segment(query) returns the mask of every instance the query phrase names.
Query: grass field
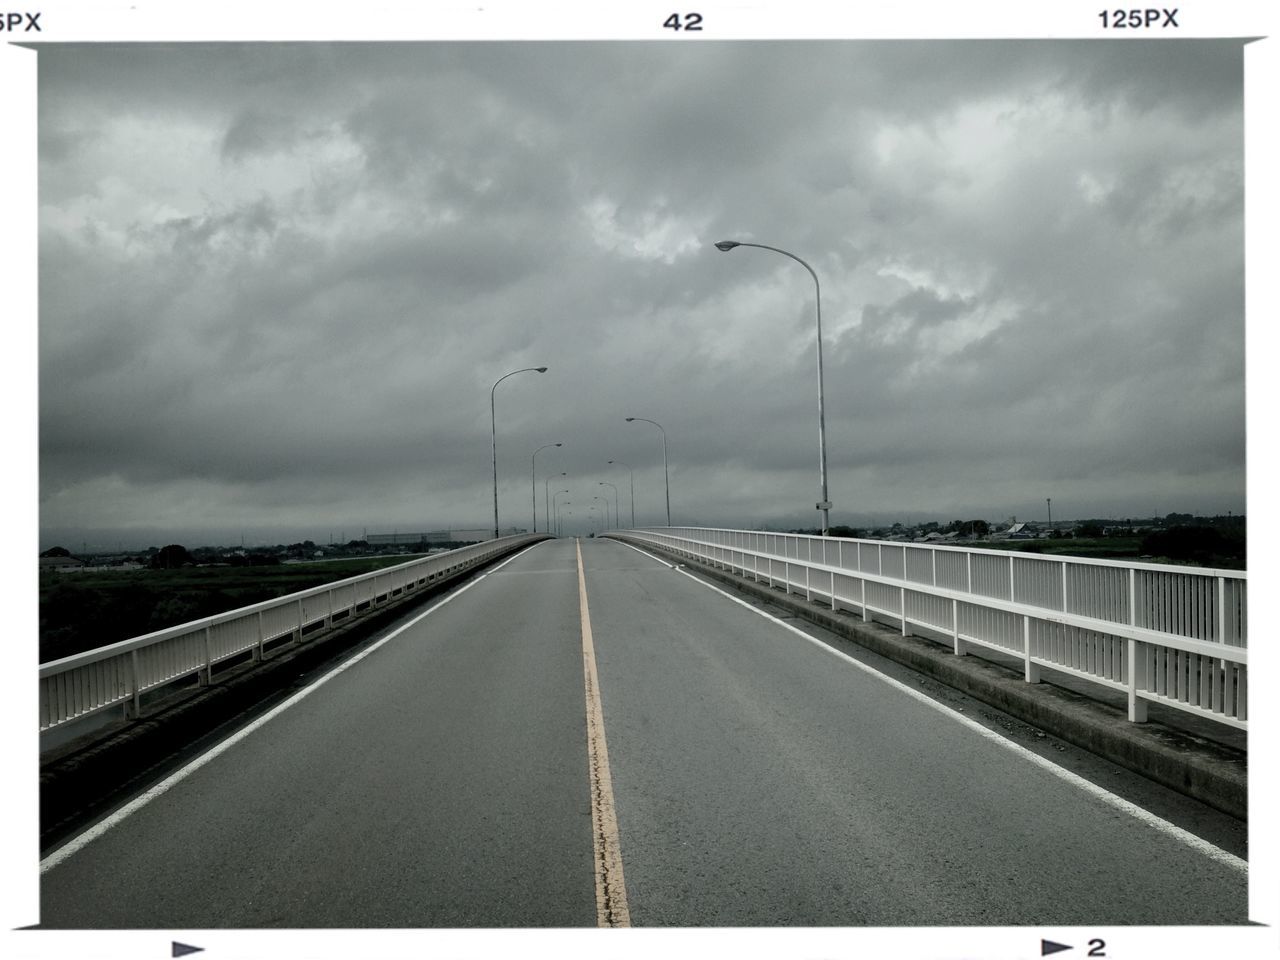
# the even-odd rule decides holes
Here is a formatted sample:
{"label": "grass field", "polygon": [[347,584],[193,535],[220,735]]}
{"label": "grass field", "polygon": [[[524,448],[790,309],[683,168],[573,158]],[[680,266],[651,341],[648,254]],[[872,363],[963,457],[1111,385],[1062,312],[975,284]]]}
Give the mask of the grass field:
{"label": "grass field", "polygon": [[146,633],[412,560],[412,556],[398,555],[304,563],[257,566],[201,566],[167,570],[140,569],[41,573],[39,602],[40,662],[46,662]]}

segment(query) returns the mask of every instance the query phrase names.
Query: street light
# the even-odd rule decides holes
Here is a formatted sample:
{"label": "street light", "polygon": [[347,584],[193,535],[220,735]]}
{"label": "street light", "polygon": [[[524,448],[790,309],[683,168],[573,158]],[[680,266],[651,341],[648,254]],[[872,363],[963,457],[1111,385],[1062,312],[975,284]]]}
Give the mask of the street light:
{"label": "street light", "polygon": [[[551,520],[551,515],[549,495],[549,477],[544,480],[544,516],[547,523],[549,533],[552,529]],[[561,472],[560,477],[567,477],[567,472]]]}
{"label": "street light", "polygon": [[604,528],[606,531],[609,527],[609,506],[606,498],[599,495],[593,495],[593,500],[600,500],[604,505]]}
{"label": "street light", "polygon": [[535,450],[531,458],[531,497],[533,512],[533,532],[537,533],[536,526],[536,455],[541,450],[550,447],[562,447],[562,443],[558,442],[541,446]]}
{"label": "street light", "polygon": [[631,528],[635,529],[634,504],[634,470],[629,466],[621,461],[609,460],[607,463],[611,465],[616,463],[627,468],[629,472],[630,476],[631,512]]}
{"label": "street light", "polygon": [[614,524],[617,529],[621,527],[619,506],[618,505],[618,489],[614,484],[604,481],[600,481],[598,485],[605,485],[609,486],[613,489],[615,497],[614,512]]}
{"label": "street light", "polygon": [[[555,517],[556,533],[557,538],[561,535],[560,526],[560,521],[558,507],[558,496],[562,493],[569,493],[570,491],[566,488],[553,495],[552,502]],[[566,505],[570,502],[566,500]]]}
{"label": "street light", "polygon": [[820,297],[820,286],[817,275],[809,264],[799,257],[787,251],[774,247],[755,243],[731,241],[716,242],[715,247],[722,252],[727,252],[739,246],[754,247],[769,250],[791,258],[805,267],[814,279],[817,311],[817,358],[818,380],[818,411],[820,458],[821,498],[815,507],[822,512],[822,536],[829,536],[829,511],[831,506],[828,493],[827,464],[825,434],[822,346]]}
{"label": "street light", "polygon": [[491,423],[493,467],[494,532],[494,539],[498,538],[499,523],[498,514],[498,490],[496,456],[496,427],[495,394],[497,385],[505,379],[518,373],[535,371],[543,374],[549,369],[545,366],[537,367],[523,368],[511,372],[499,378],[493,385],[491,389]]}
{"label": "street light", "polygon": [[669,491],[669,478],[667,458],[667,444],[665,432],[661,425],[654,421],[646,418],[634,417],[627,417],[625,421],[630,422],[639,420],[650,423],[658,427],[662,435],[664,459],[664,478],[666,489],[666,504],[667,526],[671,526],[670,514]]}

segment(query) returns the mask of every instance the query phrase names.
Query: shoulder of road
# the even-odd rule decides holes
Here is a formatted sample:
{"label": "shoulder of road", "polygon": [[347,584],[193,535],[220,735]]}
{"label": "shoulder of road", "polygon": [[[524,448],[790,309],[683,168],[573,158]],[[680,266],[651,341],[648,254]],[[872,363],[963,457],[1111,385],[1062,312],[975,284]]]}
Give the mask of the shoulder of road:
{"label": "shoulder of road", "polygon": [[868,620],[851,611],[833,611],[831,607],[675,553],[667,553],[646,542],[643,549],[670,557],[673,561],[749,596],[764,600],[868,650],[968,695],[1040,730],[1240,819],[1247,817],[1247,751],[1155,720],[1133,724],[1117,705],[1071,690],[1070,681],[1027,683],[1019,672],[989,658],[957,655],[942,644],[914,636],[903,636],[898,629]]}

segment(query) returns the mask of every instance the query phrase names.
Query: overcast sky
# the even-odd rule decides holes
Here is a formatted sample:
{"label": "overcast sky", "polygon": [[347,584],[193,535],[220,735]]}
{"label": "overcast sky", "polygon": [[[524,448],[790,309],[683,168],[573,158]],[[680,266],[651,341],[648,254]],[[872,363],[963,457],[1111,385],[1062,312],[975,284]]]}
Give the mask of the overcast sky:
{"label": "overcast sky", "polygon": [[819,489],[814,281],[799,263],[763,249],[715,250],[729,238],[781,247],[805,259],[820,276],[831,522],[859,525],[890,519],[1045,518],[1116,517],[1245,511],[1245,453],[1242,42],[1196,38],[1178,41],[935,41],[107,45],[42,46],[39,55],[39,372],[41,545],[268,542],[492,525],[490,387],[510,370],[548,365],[503,381],[496,394],[501,526],[532,526],[531,454],[537,454],[538,528],[546,477],[566,472],[573,529],[586,530],[587,506],[615,483],[628,522],[631,465],[637,524],[664,523],[662,434],[628,415],[659,421],[667,432],[672,522],[755,527],[816,526]]}

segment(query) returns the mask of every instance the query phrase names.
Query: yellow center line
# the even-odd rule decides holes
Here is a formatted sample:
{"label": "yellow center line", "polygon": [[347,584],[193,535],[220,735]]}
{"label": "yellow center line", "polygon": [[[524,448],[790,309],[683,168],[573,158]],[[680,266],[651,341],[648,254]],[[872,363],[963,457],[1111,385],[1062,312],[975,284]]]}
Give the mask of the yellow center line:
{"label": "yellow center line", "polygon": [[623,869],[594,648],[593,643],[580,541],[575,541],[577,560],[586,703],[587,737],[590,778],[591,783],[597,918],[599,927],[630,927]]}

